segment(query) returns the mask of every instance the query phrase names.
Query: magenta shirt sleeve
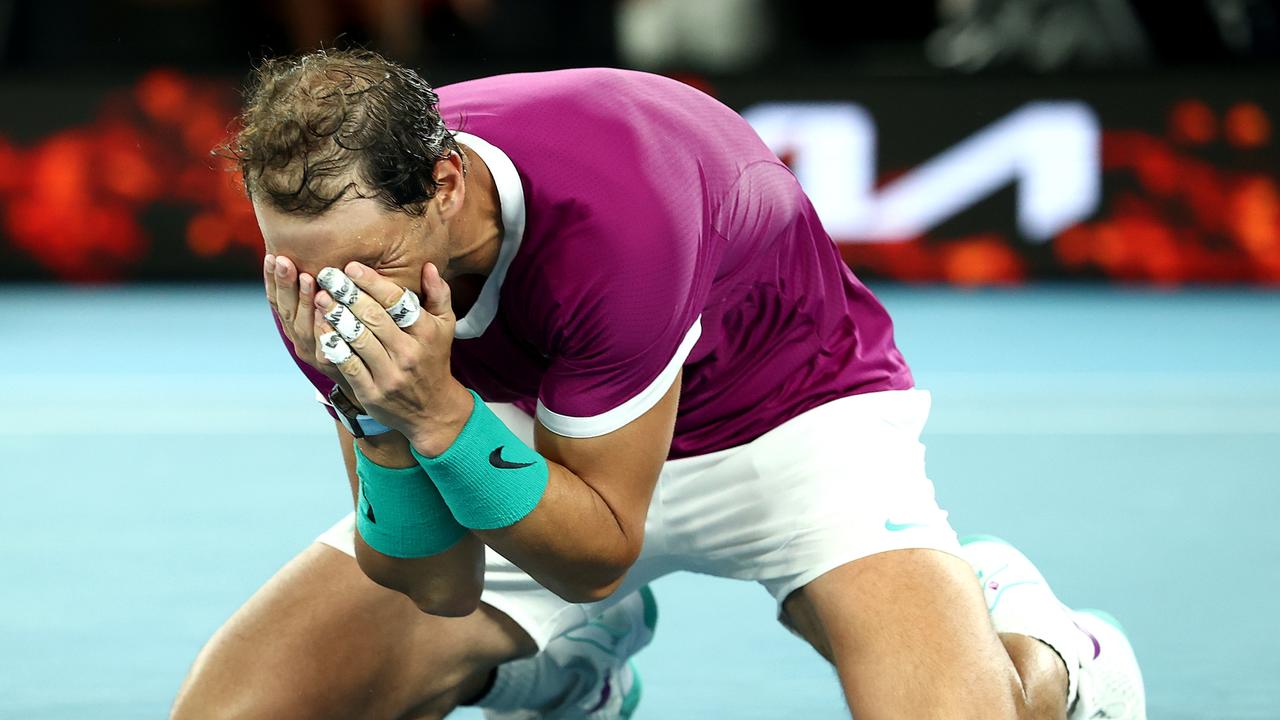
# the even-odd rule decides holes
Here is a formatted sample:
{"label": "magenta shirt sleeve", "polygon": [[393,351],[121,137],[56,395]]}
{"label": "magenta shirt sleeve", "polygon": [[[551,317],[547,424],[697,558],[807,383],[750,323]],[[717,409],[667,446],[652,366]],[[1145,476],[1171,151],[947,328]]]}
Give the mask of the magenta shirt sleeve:
{"label": "magenta shirt sleeve", "polygon": [[572,437],[595,437],[619,429],[652,408],[668,390],[699,337],[698,311],[701,305],[697,274],[698,255],[702,250],[696,217],[682,224],[660,209],[664,205],[641,194],[609,212],[607,222],[584,222],[559,238],[565,249],[542,271],[550,297],[543,318],[552,351],[549,367],[540,384],[536,414],[541,423],[556,434]]}

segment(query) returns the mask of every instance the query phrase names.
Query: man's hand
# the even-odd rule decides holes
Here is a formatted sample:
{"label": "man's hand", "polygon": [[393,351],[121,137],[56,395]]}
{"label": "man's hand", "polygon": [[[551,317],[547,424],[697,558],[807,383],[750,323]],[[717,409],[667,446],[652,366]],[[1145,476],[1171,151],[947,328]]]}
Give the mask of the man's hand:
{"label": "man's hand", "polygon": [[293,262],[286,257],[268,254],[264,258],[263,274],[267,300],[275,313],[286,336],[293,346],[296,356],[324,374],[342,388],[347,397],[355,401],[355,396],[342,373],[331,364],[325,363],[316,342],[314,315],[314,304],[317,287],[316,280],[309,274],[299,272]]}
{"label": "man's hand", "polygon": [[400,300],[405,290],[363,264],[351,262],[342,270],[363,292],[341,305],[328,290],[319,290],[314,297],[315,310],[310,335],[314,339],[336,331],[354,353],[335,365],[320,353],[317,359],[326,375],[336,372],[351,389],[352,396],[367,412],[382,423],[401,432],[424,455],[438,455],[450,446],[471,413],[472,398],[450,372],[450,351],[456,319],[452,310],[449,288],[433,264],[425,265],[422,272],[423,312],[417,322],[402,330],[387,312]]}

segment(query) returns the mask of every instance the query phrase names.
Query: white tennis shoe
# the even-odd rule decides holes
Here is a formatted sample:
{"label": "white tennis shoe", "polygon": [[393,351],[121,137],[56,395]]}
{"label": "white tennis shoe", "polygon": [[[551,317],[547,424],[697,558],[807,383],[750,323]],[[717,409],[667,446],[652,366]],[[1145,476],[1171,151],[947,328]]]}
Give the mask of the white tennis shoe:
{"label": "white tennis shoe", "polygon": [[1142,677],[1132,645],[1113,617],[1099,610],[1071,610],[1056,597],[1041,573],[1025,555],[1006,541],[992,536],[974,535],[961,538],[961,555],[975,567],[994,627],[999,632],[1012,632],[1037,638],[1054,648],[1066,662],[1075,662],[1075,700],[1068,714],[1068,720],[1146,720],[1145,698]]}
{"label": "white tennis shoe", "polygon": [[1091,641],[1092,649],[1082,655],[1076,704],[1069,716],[1069,720],[1146,720],[1145,691],[1142,677],[1133,648],[1118,621],[1109,614],[1099,610],[1081,609],[1072,612],[1074,623]]}
{"label": "white tennis shoe", "polygon": [[641,679],[629,658],[652,642],[657,621],[657,605],[652,591],[646,586],[584,625],[572,629],[552,639],[534,661],[555,666],[545,668],[546,676],[569,674],[575,676],[570,690],[551,707],[509,711],[485,710],[485,720],[625,720],[634,714],[642,693]]}

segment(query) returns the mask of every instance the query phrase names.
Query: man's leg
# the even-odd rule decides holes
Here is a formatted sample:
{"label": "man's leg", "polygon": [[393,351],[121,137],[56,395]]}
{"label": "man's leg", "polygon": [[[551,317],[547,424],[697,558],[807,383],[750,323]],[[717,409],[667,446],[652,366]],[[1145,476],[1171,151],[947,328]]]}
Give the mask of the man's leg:
{"label": "man's leg", "polygon": [[501,662],[535,652],[535,645],[525,632],[503,614],[487,606],[466,618],[444,618],[423,614],[407,597],[374,584],[364,576],[351,556],[319,543],[310,546],[281,570],[220,629],[200,653],[178,695],[172,715],[175,720],[236,719],[438,718],[482,692],[492,669]]}
{"label": "man's leg", "polygon": [[997,636],[971,566],[962,559],[938,550],[913,549],[886,552],[855,560],[825,574],[789,596],[784,606],[788,622],[835,664],[851,708],[858,720],[896,718],[1061,719],[1066,715],[1067,673],[1062,661],[1048,646],[1021,635]]}

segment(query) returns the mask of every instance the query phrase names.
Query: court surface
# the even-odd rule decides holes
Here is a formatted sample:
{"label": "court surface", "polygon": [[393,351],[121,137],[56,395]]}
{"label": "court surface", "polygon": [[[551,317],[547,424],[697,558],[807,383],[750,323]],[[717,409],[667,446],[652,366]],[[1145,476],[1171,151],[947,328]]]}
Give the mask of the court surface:
{"label": "court surface", "polygon": [[[1107,608],[1126,623],[1147,673],[1152,719],[1280,719],[1280,400],[1280,295],[1248,292],[1156,292],[1075,288],[968,292],[882,288],[918,383],[934,392],[934,413],[925,434],[931,475],[958,531],[1000,534],[1028,552],[1068,604]],[[332,425],[280,348],[258,288],[247,286],[80,290],[35,287],[3,289],[5,372],[0,377],[0,527],[0,719],[42,720],[162,718],[195,652],[222,621],[277,568],[348,508]],[[835,676],[814,653],[773,623],[771,600],[755,586],[680,574],[656,583],[662,615],[657,639],[638,659],[648,690],[636,718],[845,718]]]}

